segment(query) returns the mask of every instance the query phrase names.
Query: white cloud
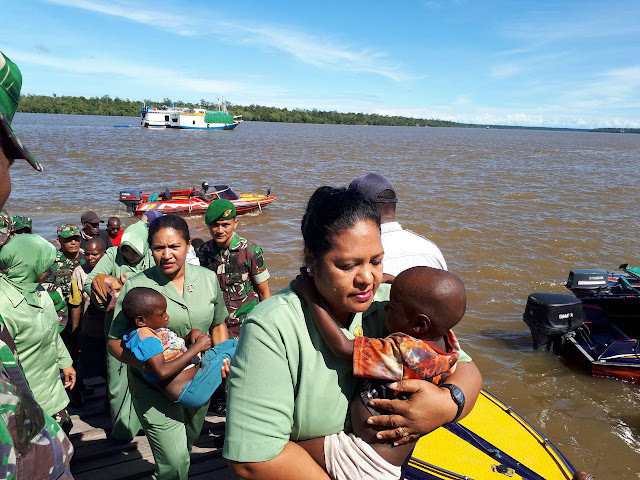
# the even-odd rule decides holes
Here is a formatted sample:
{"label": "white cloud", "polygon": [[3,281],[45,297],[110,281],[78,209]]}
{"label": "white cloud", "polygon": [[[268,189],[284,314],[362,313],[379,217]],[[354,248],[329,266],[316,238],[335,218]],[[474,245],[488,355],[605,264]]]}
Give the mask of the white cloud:
{"label": "white cloud", "polygon": [[157,11],[135,8],[128,4],[119,0],[112,0],[108,2],[85,0],[48,0],[49,3],[86,10],[94,12],[123,18],[157,28],[163,29],[179,35],[196,35],[197,31],[194,24],[187,18],[174,12],[169,13],[165,11]]}
{"label": "white cloud", "polygon": [[41,55],[22,51],[12,51],[12,59],[19,62],[25,62],[59,70],[81,74],[122,77],[150,85],[165,86],[170,92],[182,88],[194,90],[194,94],[213,94],[234,92],[247,87],[240,82],[233,82],[217,81],[203,78],[187,76],[181,71],[164,68],[160,68],[147,64],[131,62],[124,60],[108,57],[80,58],[62,58],[49,55]]}
{"label": "white cloud", "polygon": [[385,77],[397,82],[419,78],[406,72],[401,66],[389,60],[386,53],[358,47],[341,45],[338,41],[310,34],[290,26],[276,25],[259,25],[250,21],[241,22],[198,20],[198,14],[194,13],[188,16],[171,12],[165,9],[156,11],[140,8],[135,4],[120,1],[86,0],[47,0],[51,3],[115,16],[180,35],[214,35],[226,40],[267,49],[284,52],[299,61],[321,68],[362,73],[371,73]]}

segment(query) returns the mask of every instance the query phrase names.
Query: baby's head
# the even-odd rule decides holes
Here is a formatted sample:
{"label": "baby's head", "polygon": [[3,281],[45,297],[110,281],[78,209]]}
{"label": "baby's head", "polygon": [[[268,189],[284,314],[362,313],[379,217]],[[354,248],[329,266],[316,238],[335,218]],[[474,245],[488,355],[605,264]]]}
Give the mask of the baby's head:
{"label": "baby's head", "polygon": [[428,340],[435,340],[441,337],[461,320],[466,310],[466,295],[465,288],[461,280],[455,275],[447,271],[428,267],[419,266],[411,268],[400,273],[394,280],[390,294],[390,300],[386,308],[386,316],[385,321],[387,329],[390,333],[402,332],[417,338]]}
{"label": "baby's head", "polygon": [[135,328],[146,327],[150,328],[154,330],[167,327],[169,318],[166,312],[167,304],[165,297],[154,289],[143,287],[137,287],[130,290],[126,295],[123,301],[122,310],[131,327]]}

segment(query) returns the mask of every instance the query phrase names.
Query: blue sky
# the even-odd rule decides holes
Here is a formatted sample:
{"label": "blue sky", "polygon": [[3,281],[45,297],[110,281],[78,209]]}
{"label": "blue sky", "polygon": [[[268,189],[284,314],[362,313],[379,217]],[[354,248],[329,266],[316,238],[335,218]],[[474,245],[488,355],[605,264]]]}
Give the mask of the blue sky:
{"label": "blue sky", "polygon": [[5,27],[0,35],[0,49],[20,66],[24,76],[23,93],[96,96],[108,95],[132,99],[171,99],[188,101],[213,100],[220,94],[231,103],[403,115],[478,123],[582,127],[640,127],[640,2],[552,1],[504,1],[438,0],[398,3],[370,1],[336,2],[256,2],[84,0],[4,0],[2,7]]}

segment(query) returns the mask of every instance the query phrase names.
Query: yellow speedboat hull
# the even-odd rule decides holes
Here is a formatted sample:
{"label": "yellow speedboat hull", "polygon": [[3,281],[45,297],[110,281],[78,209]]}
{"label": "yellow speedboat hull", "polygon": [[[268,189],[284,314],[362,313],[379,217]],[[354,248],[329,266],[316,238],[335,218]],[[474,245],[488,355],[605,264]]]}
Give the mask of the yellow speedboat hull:
{"label": "yellow speedboat hull", "polygon": [[472,411],[460,422],[444,426],[421,438],[403,467],[404,478],[419,480],[431,479],[506,480],[569,480],[573,478],[575,470],[565,457],[543,436],[509,407],[483,389]]}

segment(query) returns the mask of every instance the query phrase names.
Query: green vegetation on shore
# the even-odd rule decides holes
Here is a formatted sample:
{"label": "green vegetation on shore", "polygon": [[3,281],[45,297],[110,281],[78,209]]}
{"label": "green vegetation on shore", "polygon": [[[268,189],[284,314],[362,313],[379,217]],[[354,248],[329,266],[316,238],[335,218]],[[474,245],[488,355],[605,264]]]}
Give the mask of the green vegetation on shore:
{"label": "green vegetation on shore", "polygon": [[[446,127],[484,128],[488,125],[469,124],[442,120],[358,113],[342,113],[335,111],[278,108],[255,105],[245,106],[226,103],[230,114],[243,115],[244,120],[253,121],[356,125]],[[106,96],[86,98],[81,96],[33,95],[21,95],[18,111],[32,113],[124,116],[139,117],[142,101],[134,101]],[[203,100],[197,104],[174,101],[174,106],[191,107],[200,107],[214,109],[217,104]],[[553,130],[578,130],[566,128],[528,127],[490,125],[490,127],[500,129],[507,128]],[[590,129],[589,131],[617,133],[623,131],[617,128]],[[158,106],[169,103],[169,98],[161,101],[145,100],[146,104]],[[640,133],[640,129],[623,129],[627,133]]]}

